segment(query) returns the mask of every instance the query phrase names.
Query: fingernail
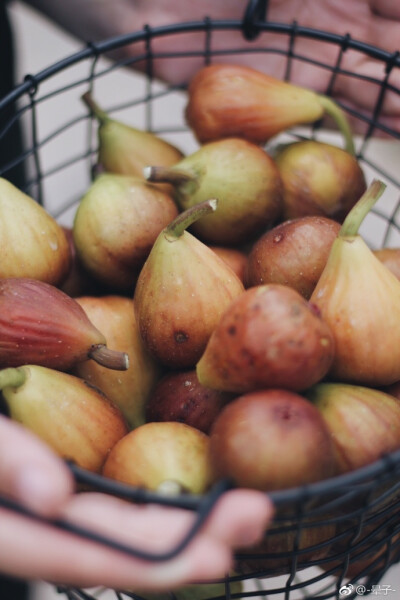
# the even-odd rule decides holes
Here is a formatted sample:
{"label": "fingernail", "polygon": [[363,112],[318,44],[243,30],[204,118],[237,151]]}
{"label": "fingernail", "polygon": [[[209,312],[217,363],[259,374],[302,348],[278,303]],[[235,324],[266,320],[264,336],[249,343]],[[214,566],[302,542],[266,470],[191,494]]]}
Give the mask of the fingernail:
{"label": "fingernail", "polygon": [[35,465],[27,466],[17,472],[15,482],[15,492],[18,500],[33,511],[41,513],[47,513],[53,502],[54,495],[53,490],[53,485],[47,473],[41,468]]}

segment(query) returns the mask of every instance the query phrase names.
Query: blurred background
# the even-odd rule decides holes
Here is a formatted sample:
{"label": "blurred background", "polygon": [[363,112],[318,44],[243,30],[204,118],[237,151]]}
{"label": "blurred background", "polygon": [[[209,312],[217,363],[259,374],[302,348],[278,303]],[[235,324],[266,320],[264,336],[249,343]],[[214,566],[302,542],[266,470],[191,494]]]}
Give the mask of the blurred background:
{"label": "blurred background", "polygon": [[[11,4],[10,10],[16,43],[18,81],[22,81],[27,73],[33,74],[81,49],[82,44],[27,6],[17,0]],[[89,182],[89,170],[82,167],[81,171],[75,169],[72,178],[67,169],[55,177],[46,178],[46,193],[54,202],[55,209],[61,214],[61,220],[68,224],[73,213],[61,209],[71,198],[78,197]],[[52,102],[42,116],[39,124],[43,135],[54,128],[54,123],[65,122],[83,113],[82,104],[79,100],[79,94],[75,89],[71,101],[66,102],[64,94],[59,102]],[[123,71],[119,70],[113,75],[112,85],[99,83],[99,97],[106,105],[116,100],[116,96],[124,98],[125,91],[145,86],[144,77],[127,70]],[[397,173],[400,159],[400,144],[392,141],[374,141],[374,151],[387,172]],[[48,145],[48,161],[55,166],[76,149],[77,140],[72,127],[69,136],[63,136],[62,144]],[[167,123],[172,113],[182,113],[185,101],[184,95],[177,92],[175,96],[168,96],[162,111],[158,111],[159,126],[163,121]],[[382,585],[390,586],[380,592],[391,598],[400,598],[400,566],[394,566],[385,576]],[[51,585],[44,584],[32,584],[31,600],[47,600],[64,597],[56,593]],[[186,152],[190,152],[196,146],[191,134],[182,134],[178,140],[172,140]],[[368,226],[368,233],[373,244],[379,245],[379,223],[372,221]],[[139,111],[134,116],[130,115],[131,125],[140,124],[144,115]],[[390,195],[385,198],[389,212],[393,203],[399,199]],[[83,78],[87,76],[87,65],[81,65]],[[62,74],[57,77],[57,86],[61,85],[59,78]],[[390,241],[394,246],[398,239]],[[101,598],[109,597],[105,594],[101,594]]]}

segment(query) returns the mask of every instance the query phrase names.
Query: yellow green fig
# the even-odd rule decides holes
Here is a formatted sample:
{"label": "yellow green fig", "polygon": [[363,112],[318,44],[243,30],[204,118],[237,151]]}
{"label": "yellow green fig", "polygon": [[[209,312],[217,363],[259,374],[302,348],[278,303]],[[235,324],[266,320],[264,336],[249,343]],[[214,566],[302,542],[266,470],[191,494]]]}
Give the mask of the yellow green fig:
{"label": "yellow green fig", "polygon": [[72,461],[81,467],[98,473],[111,449],[128,431],[127,425],[119,409],[107,399],[101,391],[79,378],[69,374],[36,365],[27,365],[20,367],[0,370],[0,388],[12,419],[19,422],[32,431],[52,448],[61,457]]}

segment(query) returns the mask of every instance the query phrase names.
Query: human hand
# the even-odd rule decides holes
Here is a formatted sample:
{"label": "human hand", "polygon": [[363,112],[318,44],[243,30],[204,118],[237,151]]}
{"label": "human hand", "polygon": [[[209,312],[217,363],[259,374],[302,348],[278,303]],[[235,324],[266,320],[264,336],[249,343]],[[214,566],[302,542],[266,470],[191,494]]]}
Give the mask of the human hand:
{"label": "human hand", "polygon": [[[247,490],[232,490],[221,497],[201,531],[177,557],[161,562],[148,562],[100,545],[4,508],[0,508],[0,571],[11,576],[81,587],[103,586],[112,588],[149,590],[170,589],[192,581],[198,582],[223,577],[231,568],[232,548],[251,545],[260,539],[272,517],[273,507],[265,494]],[[61,518],[127,545],[138,547],[149,552],[165,552],[174,547],[188,531],[196,516],[192,512],[155,505],[138,506],[107,495],[91,492],[74,494],[72,476],[65,464],[37,438],[18,424],[0,415],[0,494],[16,500],[42,517]]]}

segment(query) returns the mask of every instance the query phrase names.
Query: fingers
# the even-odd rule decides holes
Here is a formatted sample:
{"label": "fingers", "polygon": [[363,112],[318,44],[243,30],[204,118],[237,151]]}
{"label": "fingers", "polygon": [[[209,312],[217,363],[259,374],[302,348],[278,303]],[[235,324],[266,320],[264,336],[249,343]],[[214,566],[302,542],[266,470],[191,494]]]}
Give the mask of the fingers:
{"label": "fingers", "polygon": [[69,471],[62,461],[42,442],[30,432],[18,424],[5,417],[0,415],[0,493],[20,502],[32,510],[44,515],[50,516],[56,514],[73,490],[73,480]]}
{"label": "fingers", "polygon": [[[241,490],[236,490],[226,494],[219,500],[206,524],[183,551],[171,560],[159,562],[145,561],[38,523],[0,509],[0,568],[13,575],[33,579],[38,579],[82,587],[103,586],[120,589],[147,590],[167,589],[195,581],[200,582],[223,577],[232,566],[232,548],[255,543],[261,538],[272,517],[273,510],[270,502],[263,493]],[[115,498],[95,493],[75,495],[63,512],[67,519],[124,544],[152,552],[165,552],[174,548],[187,532],[195,519],[195,514],[189,511],[153,506],[137,506]]]}
{"label": "fingers", "polygon": [[[4,510],[0,510],[0,560],[1,570],[11,575],[28,579],[37,579],[74,586],[85,587],[103,586],[112,588],[133,590],[142,589],[153,590],[170,588],[192,581],[201,581],[223,577],[231,566],[231,553],[227,546],[207,536],[197,536],[187,549],[172,560],[154,563],[130,557],[125,554],[82,539],[71,534],[64,533]],[[113,539],[121,539],[121,532],[114,531]]]}

